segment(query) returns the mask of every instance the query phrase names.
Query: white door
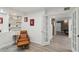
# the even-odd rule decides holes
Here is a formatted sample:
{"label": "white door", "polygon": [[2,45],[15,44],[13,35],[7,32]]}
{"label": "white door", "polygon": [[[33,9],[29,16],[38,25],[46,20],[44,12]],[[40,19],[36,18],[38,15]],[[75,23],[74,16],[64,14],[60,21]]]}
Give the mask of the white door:
{"label": "white door", "polygon": [[78,8],[75,8],[72,13],[72,50],[76,52],[79,51],[78,44],[79,44],[78,41],[79,37],[78,36],[79,32],[78,27],[79,29],[78,25],[79,27],[78,23],[79,21],[78,20],[78,16],[79,18],[78,13],[79,13]]}

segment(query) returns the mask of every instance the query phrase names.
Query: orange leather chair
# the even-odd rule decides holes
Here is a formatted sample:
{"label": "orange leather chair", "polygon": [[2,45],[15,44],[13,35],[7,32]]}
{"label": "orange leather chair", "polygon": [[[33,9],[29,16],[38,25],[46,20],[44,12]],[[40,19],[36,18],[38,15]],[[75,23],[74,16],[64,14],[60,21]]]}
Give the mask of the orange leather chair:
{"label": "orange leather chair", "polygon": [[20,31],[20,35],[17,41],[17,47],[28,48],[29,48],[30,40],[26,30],[22,30],[24,31]]}

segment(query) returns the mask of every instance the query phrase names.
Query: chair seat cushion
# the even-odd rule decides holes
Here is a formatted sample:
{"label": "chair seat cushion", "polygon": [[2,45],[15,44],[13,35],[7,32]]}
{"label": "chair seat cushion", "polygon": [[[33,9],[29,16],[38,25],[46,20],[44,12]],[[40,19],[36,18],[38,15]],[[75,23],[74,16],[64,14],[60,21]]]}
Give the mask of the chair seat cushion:
{"label": "chair seat cushion", "polygon": [[21,41],[23,42],[19,42],[18,41],[17,46],[20,46],[29,44],[29,41]]}
{"label": "chair seat cushion", "polygon": [[28,38],[22,38],[17,41],[28,41]]}

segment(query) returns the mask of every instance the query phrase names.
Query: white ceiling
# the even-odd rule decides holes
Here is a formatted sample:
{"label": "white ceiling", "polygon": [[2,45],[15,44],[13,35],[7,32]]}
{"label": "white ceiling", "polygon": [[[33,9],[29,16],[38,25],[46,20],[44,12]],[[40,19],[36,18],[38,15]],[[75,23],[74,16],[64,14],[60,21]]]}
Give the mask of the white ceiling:
{"label": "white ceiling", "polygon": [[35,11],[43,10],[43,8],[41,7],[11,7],[14,9],[18,11],[20,11],[26,13],[32,12]]}
{"label": "white ceiling", "polygon": [[49,14],[53,16],[53,15],[57,15],[58,16],[56,17],[61,19],[61,17],[64,18],[62,17],[67,17],[68,13],[67,11],[64,11],[64,7],[12,7],[12,9],[25,13],[30,13],[36,11],[44,10],[48,11],[48,16]]}
{"label": "white ceiling", "polygon": [[[64,12],[64,7],[8,7],[8,9],[12,9],[20,12],[27,13],[37,11],[41,10],[45,10],[51,13],[52,11],[54,15],[55,14],[59,14],[67,12],[65,10]],[[6,9],[7,9],[7,8],[6,7]]]}
{"label": "white ceiling", "polygon": [[68,18],[68,16],[69,16],[67,11],[64,11],[64,7],[14,7],[12,8],[18,11],[20,11],[26,13],[37,11],[41,10],[45,10],[48,11],[48,16],[50,14],[51,16],[55,15],[54,16],[56,15],[56,17],[59,21],[59,18],[61,20],[63,18]]}
{"label": "white ceiling", "polygon": [[64,12],[64,7],[11,7],[14,9],[21,12],[28,13],[41,10],[45,10],[51,13],[52,12],[54,14],[59,14],[67,12],[65,10]]}
{"label": "white ceiling", "polygon": [[64,7],[11,7],[14,9],[22,12],[27,13],[35,11],[44,10],[44,9],[48,11],[52,11],[50,10],[55,11],[57,12],[58,10],[59,12],[62,11],[64,11]]}

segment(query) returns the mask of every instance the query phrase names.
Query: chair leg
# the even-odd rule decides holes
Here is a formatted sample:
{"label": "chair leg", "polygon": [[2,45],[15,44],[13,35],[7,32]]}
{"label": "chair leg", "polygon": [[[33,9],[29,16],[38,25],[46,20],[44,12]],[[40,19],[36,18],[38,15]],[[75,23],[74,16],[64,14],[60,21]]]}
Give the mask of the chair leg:
{"label": "chair leg", "polygon": [[25,48],[28,49],[29,49],[29,45],[25,45]]}

